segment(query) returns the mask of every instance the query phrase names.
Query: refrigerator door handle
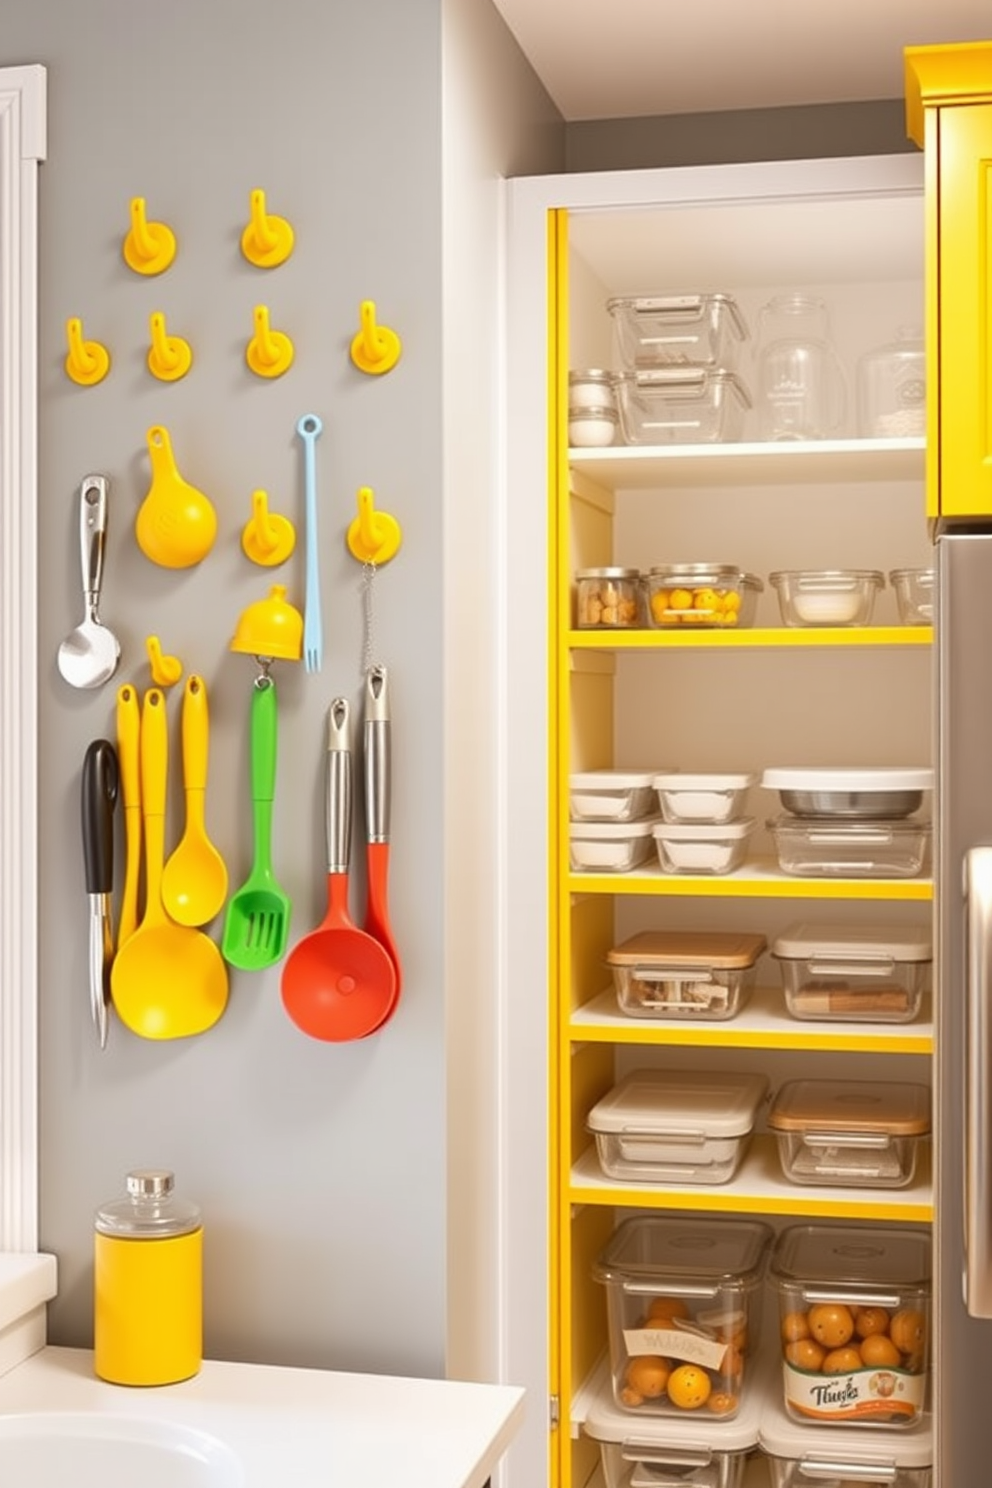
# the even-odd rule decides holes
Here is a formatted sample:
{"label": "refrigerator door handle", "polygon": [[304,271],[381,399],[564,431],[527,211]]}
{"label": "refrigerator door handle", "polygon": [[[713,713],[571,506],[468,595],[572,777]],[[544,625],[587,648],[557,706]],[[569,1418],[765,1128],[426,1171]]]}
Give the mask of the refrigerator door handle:
{"label": "refrigerator door handle", "polygon": [[992,1176],[989,1169],[992,1150],[992,948],[992,847],[982,846],[966,851],[964,863],[966,1001],[964,1215],[965,1270],[964,1275],[964,1299],[968,1313],[975,1318],[992,1319]]}

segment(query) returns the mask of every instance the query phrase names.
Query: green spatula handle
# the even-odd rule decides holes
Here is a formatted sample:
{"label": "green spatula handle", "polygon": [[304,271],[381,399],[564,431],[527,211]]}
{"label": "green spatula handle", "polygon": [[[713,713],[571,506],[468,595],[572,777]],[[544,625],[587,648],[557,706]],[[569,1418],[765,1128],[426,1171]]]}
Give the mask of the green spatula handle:
{"label": "green spatula handle", "polygon": [[256,862],[268,865],[271,855],[271,825],[276,773],[277,733],[277,705],[275,684],[267,677],[256,682],[252,697],[250,725],[250,765],[256,856]]}

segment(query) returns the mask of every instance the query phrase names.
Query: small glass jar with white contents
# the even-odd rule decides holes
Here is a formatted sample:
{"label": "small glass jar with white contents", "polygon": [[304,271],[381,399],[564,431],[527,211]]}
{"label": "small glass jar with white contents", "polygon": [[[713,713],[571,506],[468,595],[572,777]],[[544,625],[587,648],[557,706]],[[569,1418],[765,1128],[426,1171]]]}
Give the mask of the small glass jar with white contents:
{"label": "small glass jar with white contents", "polygon": [[568,440],[570,447],[604,447],[614,443],[619,425],[616,397],[616,378],[614,373],[606,369],[593,368],[582,370],[573,370],[569,374]]}

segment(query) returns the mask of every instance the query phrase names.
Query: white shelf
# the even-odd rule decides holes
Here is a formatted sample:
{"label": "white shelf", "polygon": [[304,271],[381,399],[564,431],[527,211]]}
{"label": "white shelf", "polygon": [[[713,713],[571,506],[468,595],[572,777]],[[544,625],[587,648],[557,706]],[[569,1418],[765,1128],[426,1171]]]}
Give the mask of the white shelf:
{"label": "white shelf", "polygon": [[634,1208],[654,1208],[798,1216],[812,1219],[826,1217],[930,1223],[934,1217],[929,1146],[921,1147],[915,1180],[907,1187],[890,1189],[794,1184],[783,1177],[775,1138],[761,1134],[753,1139],[737,1174],[728,1184],[665,1186],[647,1183],[625,1185],[604,1176],[592,1145],[572,1165],[570,1198],[572,1203],[601,1203]]}
{"label": "white shelf", "polygon": [[797,487],[827,483],[864,482],[923,481],[925,473],[925,441],[921,439],[898,440],[832,440],[801,442],[647,446],[620,446],[569,450],[570,467],[610,490],[751,485],[786,487],[790,501],[795,501]]}
{"label": "white shelf", "polygon": [[933,1054],[933,1024],[929,999],[925,999],[920,1016],[912,1022],[880,1024],[867,1022],[796,1020],[788,1014],[781,988],[756,988],[750,1000],[735,1018],[725,1020],[636,1018],[620,1014],[614,992],[611,987],[572,1013],[570,1024],[573,1041],[637,1044],[674,1044],[722,1047],[820,1050],[824,1051],[851,1050],[869,1052]]}

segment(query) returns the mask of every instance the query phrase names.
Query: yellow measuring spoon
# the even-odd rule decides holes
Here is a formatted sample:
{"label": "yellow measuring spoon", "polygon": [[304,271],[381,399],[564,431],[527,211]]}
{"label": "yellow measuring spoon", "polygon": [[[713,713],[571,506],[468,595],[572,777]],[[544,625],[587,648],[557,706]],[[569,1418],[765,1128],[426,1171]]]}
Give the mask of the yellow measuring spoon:
{"label": "yellow measuring spoon", "polygon": [[202,677],[191,673],[185,685],[182,714],[182,745],[186,811],[186,822],[183,836],[165,865],[162,883],[162,896],[166,911],[177,923],[186,926],[204,926],[219,913],[227,897],[228,873],[224,860],[208,835],[205,822],[205,799],[208,752],[208,711],[206,687]]}
{"label": "yellow measuring spoon", "polygon": [[136,540],[143,553],[152,561],[167,568],[185,568],[200,562],[210,550],[216,538],[217,518],[213,505],[205,495],[182,478],[177,468],[168,431],[163,426],[154,426],[147,431],[147,444],[152,470],[152,481],[148,492],[138,511],[135,527]]}

